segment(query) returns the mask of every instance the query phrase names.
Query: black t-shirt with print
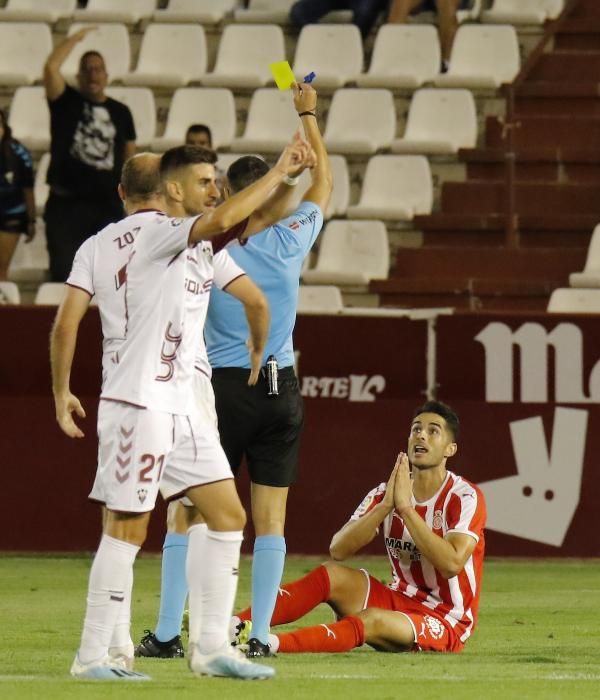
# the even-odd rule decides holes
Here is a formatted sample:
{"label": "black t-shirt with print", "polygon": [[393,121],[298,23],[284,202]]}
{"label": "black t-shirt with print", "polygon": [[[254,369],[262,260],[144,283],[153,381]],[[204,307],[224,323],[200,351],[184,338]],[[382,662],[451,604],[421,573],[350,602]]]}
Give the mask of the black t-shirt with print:
{"label": "black t-shirt with print", "polygon": [[51,158],[47,179],[49,184],[72,194],[101,198],[108,196],[115,197],[124,159],[125,141],[135,141],[136,135],[132,114],[126,105],[109,97],[103,103],[95,103],[86,99],[77,90],[67,85],[65,90],[55,101],[49,101],[51,132]]}

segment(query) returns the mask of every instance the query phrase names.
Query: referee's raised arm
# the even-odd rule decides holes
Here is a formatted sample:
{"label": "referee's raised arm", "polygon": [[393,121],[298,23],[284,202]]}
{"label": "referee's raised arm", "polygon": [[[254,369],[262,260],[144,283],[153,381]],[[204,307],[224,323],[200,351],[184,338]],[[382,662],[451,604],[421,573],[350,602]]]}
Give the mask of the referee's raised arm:
{"label": "referee's raised arm", "polygon": [[324,213],[330,200],[333,187],[333,179],[328,156],[318,124],[317,117],[317,94],[312,85],[295,83],[292,87],[294,98],[294,105],[302,121],[306,139],[310,144],[316,156],[316,163],[311,170],[312,184],[303,196],[302,201],[309,201],[318,205]]}

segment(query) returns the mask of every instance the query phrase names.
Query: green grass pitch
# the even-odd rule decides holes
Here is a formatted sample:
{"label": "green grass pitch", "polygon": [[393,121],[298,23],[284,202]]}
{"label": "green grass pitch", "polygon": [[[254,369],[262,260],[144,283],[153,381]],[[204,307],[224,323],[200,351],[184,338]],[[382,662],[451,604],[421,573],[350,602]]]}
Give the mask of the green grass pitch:
{"label": "green grass pitch", "polygon": [[[1,556],[0,560],[1,604],[0,699],[86,699],[228,700],[360,699],[461,700],[496,698],[526,700],[530,698],[566,699],[600,698],[600,562],[572,560],[552,561],[491,560],[486,563],[478,629],[462,654],[379,654],[366,647],[346,654],[282,655],[272,661],[278,672],[275,679],[265,682],[244,682],[226,679],[194,678],[183,660],[142,660],[136,668],[153,676],[150,683],[87,682],[71,679],[67,673],[79,640],[90,557],[25,557]],[[136,563],[133,620],[133,640],[138,641],[144,629],[154,625],[158,603],[159,558],[142,556]],[[286,565],[285,580],[296,578],[320,562],[318,558],[290,557]],[[389,570],[383,557],[352,562],[385,579]],[[249,600],[249,562],[243,560],[238,600],[244,606]],[[331,611],[323,605],[303,621],[312,624],[332,620]]]}

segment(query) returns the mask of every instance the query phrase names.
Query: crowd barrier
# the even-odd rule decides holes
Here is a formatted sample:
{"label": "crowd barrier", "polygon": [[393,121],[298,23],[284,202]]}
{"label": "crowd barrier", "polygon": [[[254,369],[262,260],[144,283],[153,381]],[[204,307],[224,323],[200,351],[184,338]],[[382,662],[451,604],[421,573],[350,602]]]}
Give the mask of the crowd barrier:
{"label": "crowd barrier", "polygon": [[[295,335],[297,369],[305,401],[306,419],[298,480],[289,497],[287,528],[288,552],[326,554],[331,535],[345,522],[368,490],[387,479],[398,451],[405,448],[413,410],[432,395],[453,405],[463,424],[458,453],[447,466],[481,485],[488,507],[487,550],[490,555],[545,556],[600,556],[600,541],[595,535],[598,465],[593,449],[593,435],[600,431],[600,316],[415,313],[298,317]],[[63,435],[55,421],[49,374],[48,337],[56,309],[45,307],[0,307],[1,348],[0,369],[0,453],[2,457],[5,495],[0,514],[0,551],[76,551],[96,549],[100,530],[99,507],[86,501],[95,470],[96,452],[95,424],[100,380],[100,331],[97,310],[91,308],[81,328],[71,386],[85,406],[84,439],[72,440]],[[160,505],[153,518],[146,550],[159,551],[164,534],[164,505]],[[247,505],[248,480],[240,478],[240,491]],[[368,551],[382,552],[381,543],[376,539]],[[249,527],[245,545],[254,540]]]}

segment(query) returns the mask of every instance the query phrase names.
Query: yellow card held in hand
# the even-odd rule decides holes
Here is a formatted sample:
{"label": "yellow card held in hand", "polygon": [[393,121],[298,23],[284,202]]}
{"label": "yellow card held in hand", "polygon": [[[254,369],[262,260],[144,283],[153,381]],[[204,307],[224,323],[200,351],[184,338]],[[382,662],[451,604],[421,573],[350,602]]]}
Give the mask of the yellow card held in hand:
{"label": "yellow card held in hand", "polygon": [[288,90],[295,81],[295,77],[287,60],[285,61],[281,61],[269,64],[270,69],[277,87],[281,90]]}

